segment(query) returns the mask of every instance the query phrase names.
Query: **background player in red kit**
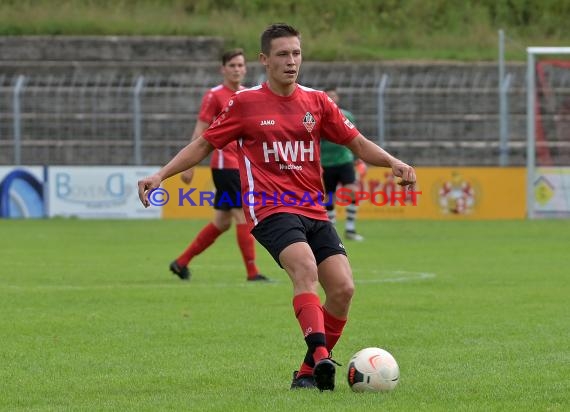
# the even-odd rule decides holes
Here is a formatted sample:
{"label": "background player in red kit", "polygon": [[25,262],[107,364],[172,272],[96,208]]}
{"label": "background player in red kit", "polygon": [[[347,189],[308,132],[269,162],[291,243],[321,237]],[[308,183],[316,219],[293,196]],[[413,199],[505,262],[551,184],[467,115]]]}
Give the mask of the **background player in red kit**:
{"label": "background player in red kit", "polygon": [[[231,227],[232,220],[235,220],[237,240],[246,269],[248,281],[266,281],[269,279],[260,273],[255,262],[255,240],[251,234],[241,204],[222,201],[224,192],[231,199],[239,199],[240,185],[237,155],[237,145],[234,143],[213,152],[210,164],[213,179],[216,190],[214,202],[215,215],[213,220],[201,230],[192,242],[177,259],[170,263],[170,270],[184,280],[189,279],[190,275],[188,265],[192,259],[210,246],[220,235]],[[223,53],[221,71],[223,78],[223,83],[211,89],[204,95],[196,124],[192,136],[192,141],[199,137],[205,131],[222,109],[231,96],[244,88],[241,84],[246,73],[246,67],[243,49],[235,49]],[[181,175],[182,180],[187,184],[191,183],[194,169],[190,168]]]}
{"label": "background player in red kit", "polygon": [[[293,287],[293,307],[307,346],[307,352],[299,370],[294,373],[291,388],[317,388],[321,390],[334,390],[335,365],[330,356],[330,352],[340,337],[345,326],[354,289],[351,269],[342,243],[332,224],[328,220],[325,209],[321,204],[323,190],[319,157],[319,142],[321,137],[349,147],[359,158],[372,165],[390,167],[402,186],[413,186],[416,178],[414,169],[386,152],[363,136],[342,114],[339,109],[325,93],[304,87],[296,83],[302,59],[301,54],[300,36],[297,30],[285,24],[273,24],[262,33],[260,60],[266,69],[267,83],[240,92],[230,99],[222,112],[204,134],[182,150],[156,174],[140,180],[138,184],[139,196],[143,205],[149,206],[148,192],[158,187],[162,180],[196,164],[215,148],[221,148],[238,140],[238,157],[243,193],[249,193],[243,204],[254,236],[269,252],[290,277]],[[322,306],[317,293],[320,282],[327,298]]]}

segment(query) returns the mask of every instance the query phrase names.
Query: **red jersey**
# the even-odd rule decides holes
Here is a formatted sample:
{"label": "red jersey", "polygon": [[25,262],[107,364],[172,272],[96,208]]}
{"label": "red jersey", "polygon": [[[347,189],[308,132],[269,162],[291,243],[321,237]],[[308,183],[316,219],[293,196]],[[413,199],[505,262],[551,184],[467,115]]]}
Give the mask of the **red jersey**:
{"label": "red jersey", "polygon": [[[221,112],[225,104],[236,92],[223,84],[221,84],[209,90],[203,97],[198,118],[205,123],[211,124],[219,113]],[[237,144],[227,145],[224,149],[215,150],[212,154],[210,165],[211,169],[238,169],[237,152]],[[240,90],[246,89],[240,86]]]}
{"label": "red jersey", "polygon": [[346,119],[334,102],[323,92],[298,85],[292,95],[284,97],[275,94],[264,84],[237,93],[226,105],[222,112],[202,136],[218,149],[238,141],[238,158],[245,215],[253,225],[273,214],[282,212],[298,214],[320,220],[328,220],[324,205],[320,160],[320,139],[324,138],[336,143],[346,145],[359,134],[355,126]]}

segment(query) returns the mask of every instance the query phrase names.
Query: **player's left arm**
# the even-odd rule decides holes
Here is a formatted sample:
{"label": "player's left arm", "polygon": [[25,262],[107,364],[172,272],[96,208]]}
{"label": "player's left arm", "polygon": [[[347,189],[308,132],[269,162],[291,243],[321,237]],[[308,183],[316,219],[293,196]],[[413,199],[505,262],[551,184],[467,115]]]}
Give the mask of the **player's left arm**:
{"label": "player's left arm", "polygon": [[382,167],[388,167],[392,169],[394,176],[401,178],[400,185],[405,186],[413,186],[416,181],[416,177],[415,170],[410,166],[391,155],[380,147],[360,134],[358,134],[347,146],[355,155],[357,157],[369,164]]}

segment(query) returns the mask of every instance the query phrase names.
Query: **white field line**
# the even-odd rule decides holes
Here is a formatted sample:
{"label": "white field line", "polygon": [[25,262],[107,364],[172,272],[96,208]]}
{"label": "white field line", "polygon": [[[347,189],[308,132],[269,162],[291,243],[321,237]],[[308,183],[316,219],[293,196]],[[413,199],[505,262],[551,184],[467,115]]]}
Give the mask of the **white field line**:
{"label": "white field line", "polygon": [[[383,278],[383,277],[368,279],[360,279],[356,278],[355,281],[356,284],[387,283],[407,282],[421,280],[431,279],[436,277],[436,273],[424,272],[419,272],[403,271],[397,270],[399,271],[386,272],[382,272],[388,274],[393,277]],[[380,274],[380,271],[373,271],[370,273],[376,274]]]}
{"label": "white field line", "polygon": [[[205,275],[205,281],[199,279],[196,281],[179,281],[173,274],[171,277],[171,283],[120,283],[108,284],[86,285],[57,284],[53,285],[22,285],[4,284],[0,283],[0,289],[26,291],[57,291],[110,290],[133,289],[172,289],[187,286],[195,287],[218,288],[230,288],[255,286],[258,282],[247,282],[240,278],[234,282],[210,282]],[[421,281],[435,278],[437,274],[428,272],[396,271],[388,271],[384,272],[376,270],[367,272],[377,275],[388,275],[391,277],[381,277],[365,279],[354,279],[355,284],[399,283],[404,282]],[[274,286],[282,284],[289,284],[289,280],[281,279],[275,279],[270,282],[259,282],[259,284],[267,286]]]}

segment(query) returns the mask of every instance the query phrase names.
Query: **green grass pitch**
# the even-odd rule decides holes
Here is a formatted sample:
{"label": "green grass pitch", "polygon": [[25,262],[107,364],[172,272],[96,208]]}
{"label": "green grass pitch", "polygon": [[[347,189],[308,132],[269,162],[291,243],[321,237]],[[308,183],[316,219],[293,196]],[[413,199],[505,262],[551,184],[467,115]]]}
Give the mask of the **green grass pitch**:
{"label": "green grass pitch", "polygon": [[[348,324],[333,356],[340,362],[335,392],[289,391],[291,372],[298,367],[305,351],[302,334],[292,312],[290,281],[261,247],[257,248],[260,268],[276,282],[269,284],[247,284],[233,229],[193,262],[193,280],[184,283],[169,273],[168,265],[206,221],[89,221],[56,219],[35,221],[0,221],[0,275],[0,410],[19,411],[111,410],[116,411],[389,411],[564,411],[570,408],[570,221],[496,221],[490,222],[360,221],[365,243],[346,243],[357,287]],[[400,363],[401,379],[395,391],[385,394],[352,394],[346,382],[346,363],[353,353],[366,346],[380,346],[390,351]]]}

